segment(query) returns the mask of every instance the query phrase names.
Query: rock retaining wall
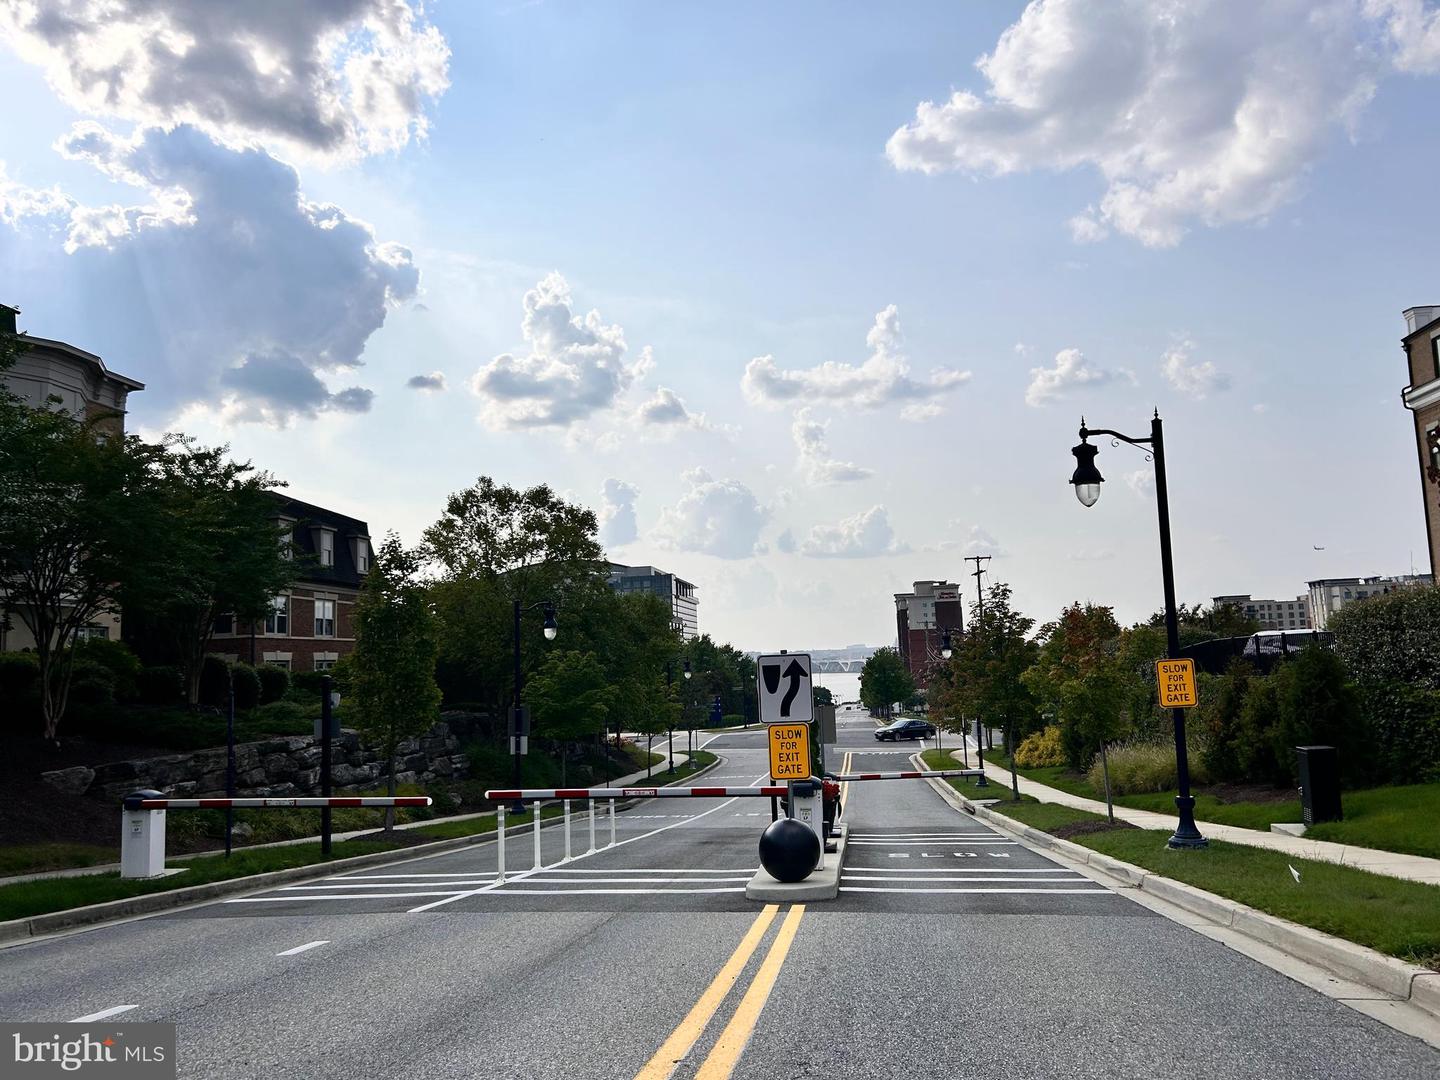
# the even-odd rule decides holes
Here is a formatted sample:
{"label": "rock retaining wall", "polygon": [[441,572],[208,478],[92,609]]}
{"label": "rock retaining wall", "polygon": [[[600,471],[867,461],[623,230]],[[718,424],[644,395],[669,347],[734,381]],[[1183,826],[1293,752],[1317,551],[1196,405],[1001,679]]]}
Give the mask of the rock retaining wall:
{"label": "rock retaining wall", "polygon": [[[226,782],[226,749],[221,747],[181,754],[100,765],[95,767],[79,766],[40,774],[46,783],[67,795],[86,795],[114,801],[137,789],[153,788],[175,798],[224,797]],[[321,751],[318,739],[310,736],[287,736],[236,745],[237,797],[281,797],[318,795]],[[397,783],[430,785],[467,776],[469,759],[458,752],[458,740],[447,723],[441,722],[421,737],[402,741],[397,752]],[[385,775],[385,763],[379,751],[363,746],[356,732],[345,728],[332,745],[332,781],[335,791],[377,786]]]}

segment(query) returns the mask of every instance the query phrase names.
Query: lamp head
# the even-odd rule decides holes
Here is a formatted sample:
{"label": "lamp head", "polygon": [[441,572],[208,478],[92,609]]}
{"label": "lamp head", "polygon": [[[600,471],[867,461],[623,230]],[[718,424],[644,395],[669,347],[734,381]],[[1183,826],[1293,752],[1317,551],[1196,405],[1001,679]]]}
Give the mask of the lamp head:
{"label": "lamp head", "polygon": [[543,635],[547,641],[552,641],[556,639],[558,632],[554,605],[547,603],[544,608]]}
{"label": "lamp head", "polygon": [[1076,461],[1076,466],[1070,481],[1074,486],[1077,499],[1086,507],[1093,506],[1100,496],[1101,485],[1104,480],[1095,463],[1098,448],[1088,443],[1087,438],[1082,433],[1082,441],[1071,449]]}

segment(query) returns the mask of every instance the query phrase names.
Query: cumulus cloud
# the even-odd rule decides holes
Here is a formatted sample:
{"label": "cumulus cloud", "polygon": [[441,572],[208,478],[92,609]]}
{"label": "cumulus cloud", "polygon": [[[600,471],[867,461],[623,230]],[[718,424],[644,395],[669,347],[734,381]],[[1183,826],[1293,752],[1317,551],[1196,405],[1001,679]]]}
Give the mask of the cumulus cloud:
{"label": "cumulus cloud", "polygon": [[629,483],[613,478],[607,478],[602,485],[602,502],[598,514],[600,542],[608,546],[621,546],[632,542],[639,536],[635,508],[640,489]]}
{"label": "cumulus cloud", "polygon": [[792,438],[798,450],[797,468],[811,484],[821,485],[863,480],[873,475],[873,470],[831,458],[826,432],[830,422],[822,422],[812,419],[810,408],[801,408],[795,413],[791,428]]}
{"label": "cumulus cloud", "polygon": [[0,243],[10,228],[23,261],[16,269],[29,277],[63,276],[76,302],[86,304],[106,333],[97,344],[119,369],[147,380],[147,405],[202,401],[221,406],[227,416],[281,422],[327,409],[365,411],[371,393],[357,387],[332,401],[319,376],[359,366],[368,338],[383,325],[390,306],[415,296],[420,276],[406,247],[378,241],[371,229],[336,206],[306,199],[293,169],[259,149],[232,151],[192,127],[142,129],[124,140],[85,122],[60,141],[59,151],[145,193],[140,205],[87,206],[56,190],[38,192],[0,179]]}
{"label": "cumulus cloud", "polygon": [[566,427],[612,407],[629,387],[648,372],[653,363],[647,347],[631,365],[625,362],[627,346],[621,326],[604,324],[596,310],[582,316],[573,314],[570,289],[562,275],[553,272],[524,295],[522,333],[530,352],[524,356],[501,354],[480,369],[470,380],[470,389],[485,402],[481,419],[492,428]]}
{"label": "cumulus cloud", "polygon": [[657,388],[652,396],[640,404],[636,411],[636,417],[642,424],[655,428],[674,430],[685,428],[704,431],[714,429],[705,414],[691,411],[680,396],[670,389],[662,386]]}
{"label": "cumulus cloud", "polygon": [[787,528],[779,534],[776,540],[776,548],[779,552],[788,554],[796,552],[798,546],[791,529]]}
{"label": "cumulus cloud", "polygon": [[321,159],[342,160],[398,149],[427,131],[426,105],[447,89],[449,50],[442,35],[409,0],[344,0],[332,3],[196,3],[191,0],[45,0],[0,5],[0,37],[23,59],[40,67],[63,102],[81,112],[166,128],[186,123],[230,144],[260,144]]}
{"label": "cumulus cloud", "polygon": [[890,403],[926,402],[937,399],[970,379],[971,372],[940,368],[921,381],[911,377],[895,304],[878,313],[866,339],[871,354],[859,366],[830,361],[809,369],[789,370],[780,368],[772,356],[757,357],[748,362],[741,383],[743,394],[754,405],[777,407],[793,402],[827,402],[848,407],[877,408]]}
{"label": "cumulus cloud", "polygon": [[1076,390],[1095,388],[1112,383],[1121,378],[1131,378],[1130,373],[1123,370],[1110,371],[1093,366],[1079,349],[1067,348],[1057,353],[1052,368],[1031,368],[1031,380],[1026,390],[1025,399],[1027,404],[1038,407],[1059,399]]}
{"label": "cumulus cloud", "polygon": [[682,474],[688,488],[674,507],[665,508],[652,534],[656,543],[669,550],[704,553],[727,559],[737,559],[764,552],[759,540],[760,531],[769,519],[769,512],[746,485],[734,479],[715,480],[705,469],[695,469]]}
{"label": "cumulus cloud", "polygon": [[908,546],[900,542],[896,538],[885,508],[878,504],[834,524],[822,524],[813,527],[798,549],[806,556],[825,558],[864,558],[900,554],[909,550]]}
{"label": "cumulus cloud", "polygon": [[1203,399],[1211,393],[1227,390],[1230,385],[1230,377],[1216,369],[1212,361],[1195,362],[1190,358],[1195,347],[1192,342],[1186,341],[1177,344],[1166,350],[1162,357],[1161,370],[1166,379],[1174,389],[1192,398]]}
{"label": "cumulus cloud", "polygon": [[1307,169],[1339,131],[1353,129],[1381,79],[1394,71],[1433,72],[1440,68],[1440,24],[1420,0],[1268,0],[1264,4],[1204,0],[1183,4],[1136,0],[1097,4],[1079,0],[1033,0],[976,66],[987,84],[981,94],[956,89],[946,101],[919,103],[914,120],[895,131],[886,148],[895,167],[933,173],[954,169],[979,176],[1093,166],[1107,185],[1098,203],[1070,220],[1072,236],[1091,243],[1113,230],[1152,246],[1174,246],[1195,221],[1210,226],[1261,219],[1295,196]]}
{"label": "cumulus cloud", "polygon": [[1153,469],[1141,469],[1125,474],[1125,481],[1128,487],[1137,495],[1143,498],[1148,498],[1153,496],[1155,489],[1155,474]]}
{"label": "cumulus cloud", "polygon": [[411,377],[406,381],[406,386],[412,389],[430,392],[444,392],[447,388],[447,382],[445,374],[440,371],[435,371],[428,374],[418,374]]}
{"label": "cumulus cloud", "polygon": [[995,537],[978,525],[972,526],[962,547],[962,556],[982,556],[999,557],[1005,555]]}

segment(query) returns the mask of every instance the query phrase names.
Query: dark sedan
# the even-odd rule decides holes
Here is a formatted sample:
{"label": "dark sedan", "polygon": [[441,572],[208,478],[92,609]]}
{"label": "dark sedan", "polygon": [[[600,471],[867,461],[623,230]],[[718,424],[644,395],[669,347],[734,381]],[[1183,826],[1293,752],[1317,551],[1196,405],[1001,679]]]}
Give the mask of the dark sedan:
{"label": "dark sedan", "polygon": [[904,739],[920,739],[935,736],[936,728],[931,724],[925,721],[916,719],[902,719],[880,728],[875,731],[875,738],[880,741],[898,741]]}

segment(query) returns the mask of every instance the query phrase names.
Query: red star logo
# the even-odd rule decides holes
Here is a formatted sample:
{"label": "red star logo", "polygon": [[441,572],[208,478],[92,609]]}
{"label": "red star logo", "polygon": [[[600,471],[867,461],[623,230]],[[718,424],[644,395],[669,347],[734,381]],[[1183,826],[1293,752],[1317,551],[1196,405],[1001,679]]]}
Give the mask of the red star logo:
{"label": "red star logo", "polygon": [[103,1039],[102,1044],[106,1046],[114,1046],[114,1039],[106,1037],[108,1038],[104,1040]]}

